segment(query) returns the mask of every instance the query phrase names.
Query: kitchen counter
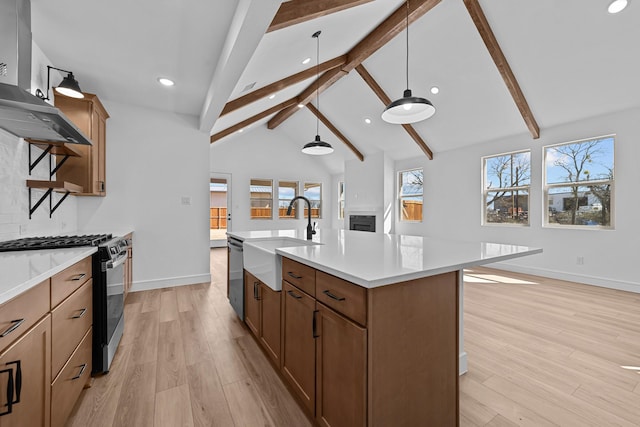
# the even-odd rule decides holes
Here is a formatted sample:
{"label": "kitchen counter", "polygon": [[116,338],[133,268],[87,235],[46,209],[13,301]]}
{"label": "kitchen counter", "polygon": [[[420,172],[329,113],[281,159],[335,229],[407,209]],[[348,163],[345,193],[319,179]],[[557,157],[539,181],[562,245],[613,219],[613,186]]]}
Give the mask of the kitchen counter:
{"label": "kitchen counter", "polygon": [[[312,241],[319,244],[274,249],[277,254],[286,257],[367,288],[372,288],[464,269],[473,266],[485,264],[541,253],[542,249],[523,246],[486,242],[471,242],[421,236],[397,235],[345,230],[321,229],[314,235]],[[306,240],[306,230],[273,230],[229,232],[228,235],[247,242],[286,237],[294,239]]]}
{"label": "kitchen counter", "polygon": [[97,247],[80,247],[78,248],[41,250],[6,252],[0,253],[0,270],[2,278],[0,280],[0,305],[27,290],[96,252]]}

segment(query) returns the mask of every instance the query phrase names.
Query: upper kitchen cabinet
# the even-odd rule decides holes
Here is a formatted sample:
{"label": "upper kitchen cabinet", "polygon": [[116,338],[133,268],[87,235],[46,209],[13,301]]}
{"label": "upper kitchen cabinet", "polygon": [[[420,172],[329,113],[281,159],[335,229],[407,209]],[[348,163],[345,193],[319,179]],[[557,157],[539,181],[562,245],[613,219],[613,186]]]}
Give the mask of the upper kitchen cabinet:
{"label": "upper kitchen cabinet", "polygon": [[81,152],[81,156],[69,158],[64,167],[57,172],[57,179],[74,183],[83,187],[83,191],[75,195],[98,196],[106,196],[105,169],[106,121],[109,116],[103,105],[95,94],[84,93],[84,98],[78,99],[57,94],[55,98],[55,105],[84,133],[91,139],[93,146],[81,145],[75,147]]}

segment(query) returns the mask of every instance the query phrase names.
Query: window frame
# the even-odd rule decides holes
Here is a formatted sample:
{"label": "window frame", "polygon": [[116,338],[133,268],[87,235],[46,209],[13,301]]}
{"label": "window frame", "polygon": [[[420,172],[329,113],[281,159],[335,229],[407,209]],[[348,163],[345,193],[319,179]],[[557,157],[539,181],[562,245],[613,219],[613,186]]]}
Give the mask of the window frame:
{"label": "window frame", "polygon": [[[293,206],[293,211],[291,216],[287,216],[286,213],[282,214],[280,212],[281,206],[281,202],[286,201],[286,205],[285,209],[289,205],[290,201],[294,198],[298,196],[299,192],[299,181],[283,180],[278,180],[278,219],[298,219],[299,216],[296,202]],[[289,184],[295,184],[294,197],[290,199],[284,199],[280,198],[280,188],[293,188],[289,186],[282,187],[284,186],[280,185],[284,183]]]}
{"label": "window frame", "polygon": [[[542,147],[542,189],[543,205],[542,228],[605,231],[615,230],[615,161],[616,133],[599,136],[546,145]],[[612,151],[611,156],[612,160],[611,179],[593,179],[581,181],[553,183],[549,185],[547,174],[547,158],[548,150],[552,148],[566,145],[586,143],[592,141],[604,140],[612,138]],[[566,188],[575,187],[586,187],[600,184],[606,184],[610,185],[609,205],[609,225],[562,224],[549,222],[550,196],[549,189],[568,187]]]}
{"label": "window frame", "polygon": [[[323,205],[322,186],[323,186],[321,182],[303,182],[302,191],[303,196],[307,198],[313,206],[313,202],[318,202],[318,215],[316,216],[313,215],[313,209],[312,207],[311,214],[312,212],[311,219],[322,219],[322,209]],[[306,197],[307,185],[316,185],[320,187],[319,196],[319,200],[313,199]],[[304,219],[308,217],[305,213],[305,209],[307,209],[306,202],[302,211]]]}
{"label": "window frame", "polygon": [[343,220],[344,220],[345,198],[345,184],[344,180],[340,180],[342,181],[338,181],[338,192],[337,190],[338,196],[338,219]]}
{"label": "window frame", "polygon": [[[531,158],[531,149],[523,149],[485,156],[481,156],[482,184],[481,207],[481,226],[527,227],[531,225],[530,213],[531,205],[531,173],[532,169]],[[487,161],[494,158],[506,156],[510,156],[512,164],[514,156],[523,153],[529,153],[529,184],[525,185],[497,187],[488,188],[487,181]],[[527,216],[526,223],[518,222],[489,222],[487,219],[487,201],[489,193],[501,192],[512,193],[525,190],[527,194]]]}
{"label": "window frame", "polygon": [[[250,192],[249,196],[250,206],[250,220],[273,220],[273,202],[274,198],[273,191],[273,179],[254,178],[250,178]],[[254,181],[261,181],[270,182],[270,186],[271,190],[270,195],[271,195],[270,199],[262,198],[256,198],[252,197],[251,186],[255,185],[258,186],[264,186],[261,184],[254,184]],[[253,200],[261,200],[259,201],[269,200],[271,201],[270,206],[270,217],[259,217],[253,216],[252,210],[253,208]]]}
{"label": "window frame", "polygon": [[[398,185],[396,187],[396,194],[398,214],[398,221],[404,223],[422,223],[424,220],[424,168],[419,167],[417,168],[407,169],[398,171],[397,174]],[[421,171],[423,179],[422,186],[422,191],[420,195],[422,203],[422,208],[421,215],[419,220],[413,219],[403,219],[402,210],[403,209],[402,202],[408,196],[403,196],[402,191],[403,183],[402,176],[406,173],[413,172],[415,171]],[[412,195],[411,197],[416,197],[416,195]]]}

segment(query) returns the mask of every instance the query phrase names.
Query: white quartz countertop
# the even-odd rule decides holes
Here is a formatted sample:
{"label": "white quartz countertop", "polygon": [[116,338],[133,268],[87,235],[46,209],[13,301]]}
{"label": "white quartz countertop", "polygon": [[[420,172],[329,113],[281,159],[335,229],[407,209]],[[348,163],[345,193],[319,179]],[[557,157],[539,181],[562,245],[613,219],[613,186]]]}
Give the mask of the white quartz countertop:
{"label": "white quartz countertop", "polygon": [[97,247],[81,247],[79,248],[42,250],[7,252],[0,253],[0,304],[4,303],[27,290],[96,252]]}
{"label": "white quartz countertop", "polygon": [[[313,237],[313,241],[321,244],[279,248],[275,249],[276,253],[367,288],[371,288],[463,269],[470,267],[541,253],[543,249],[516,245],[487,242],[472,242],[422,236],[399,235],[343,230],[321,229]],[[244,241],[266,240],[282,237],[306,240],[306,230],[266,230],[264,231],[251,231],[229,232],[228,235]]]}

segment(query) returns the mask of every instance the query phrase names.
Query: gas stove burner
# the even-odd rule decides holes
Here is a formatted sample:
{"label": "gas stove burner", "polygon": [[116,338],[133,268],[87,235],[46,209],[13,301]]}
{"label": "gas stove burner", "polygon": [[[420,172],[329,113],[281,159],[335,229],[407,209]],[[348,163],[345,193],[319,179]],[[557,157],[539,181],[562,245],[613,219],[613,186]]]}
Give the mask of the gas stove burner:
{"label": "gas stove burner", "polygon": [[92,234],[91,235],[61,236],[33,237],[0,242],[0,252],[17,251],[66,248],[89,246],[97,246],[104,242],[108,241],[112,238],[112,234]]}

